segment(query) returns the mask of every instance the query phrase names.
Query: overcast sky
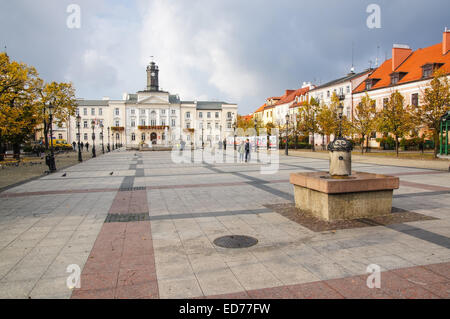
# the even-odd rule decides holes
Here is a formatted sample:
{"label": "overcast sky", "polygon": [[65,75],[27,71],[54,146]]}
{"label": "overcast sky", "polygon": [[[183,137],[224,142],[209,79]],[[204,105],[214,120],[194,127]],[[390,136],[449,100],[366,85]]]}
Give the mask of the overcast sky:
{"label": "overcast sky", "polygon": [[[153,55],[160,68],[160,87],[187,100],[219,100],[238,103],[241,115],[251,112],[264,103],[265,97],[282,95],[285,89],[298,89],[305,80],[320,84],[345,75],[350,71],[352,60],[352,42],[354,47],[354,65],[357,72],[369,68],[369,60],[374,66],[377,55],[381,62],[390,57],[393,43],[407,44],[415,49],[441,42],[443,29],[450,26],[449,0],[370,0],[321,0],[309,1],[289,0],[154,0],[148,1],[86,0],[0,0],[0,48],[6,47],[10,57],[34,66],[46,81],[70,81],[74,83],[78,98],[100,99],[104,96],[120,100],[124,92],[134,93],[146,87],[145,68]],[[370,14],[365,11],[369,4],[378,4],[381,9],[381,28],[368,29],[366,21]],[[81,9],[81,28],[67,28],[67,6],[77,3]]]}

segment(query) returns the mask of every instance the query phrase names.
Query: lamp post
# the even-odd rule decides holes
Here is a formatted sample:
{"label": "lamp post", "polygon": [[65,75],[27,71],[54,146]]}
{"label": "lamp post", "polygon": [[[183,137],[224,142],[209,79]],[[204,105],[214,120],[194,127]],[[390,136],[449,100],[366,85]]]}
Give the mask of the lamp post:
{"label": "lamp post", "polygon": [[234,139],[233,143],[234,145],[234,149],[235,151],[237,147],[236,146],[236,128],[237,124],[236,122],[236,118],[234,117],[233,127],[234,131]]}
{"label": "lamp post", "polygon": [[92,140],[93,144],[92,149],[92,157],[94,158],[96,157],[95,142],[95,122],[93,119],[91,123],[92,129]]}
{"label": "lamp post", "polygon": [[285,117],[286,121],[286,132],[285,149],[285,155],[288,156],[288,132],[289,120],[289,116],[287,113]]}
{"label": "lamp post", "polygon": [[112,146],[112,150],[115,150],[114,143],[114,136],[113,129],[111,133]]}
{"label": "lamp post", "polygon": [[105,152],[104,145],[104,139],[103,132],[104,126],[101,122],[100,126],[101,128],[100,138],[101,136],[102,146],[102,154],[106,153]]}
{"label": "lamp post", "polygon": [[337,137],[342,137],[342,126],[343,110],[344,108],[341,102],[338,107],[339,123],[339,136]]}
{"label": "lamp post", "polygon": [[78,161],[80,162],[84,161],[82,160],[81,143],[81,136],[80,131],[81,121],[81,117],[79,114],[76,118],[77,123],[78,135]]}
{"label": "lamp post", "polygon": [[110,127],[107,128],[108,134],[108,141],[107,148],[107,152],[110,152]]}
{"label": "lamp post", "polygon": [[257,125],[256,120],[254,124],[255,132],[255,152],[259,151],[258,150],[258,136]]}
{"label": "lamp post", "polygon": [[53,140],[53,131],[52,126],[53,116],[53,112],[54,106],[51,104],[49,104],[48,109],[49,117],[50,135],[51,145],[50,152],[51,153],[46,156],[46,163],[48,166],[51,173],[56,171],[55,159],[54,155]]}
{"label": "lamp post", "polygon": [[204,149],[204,130],[203,121],[202,124],[202,149]]}

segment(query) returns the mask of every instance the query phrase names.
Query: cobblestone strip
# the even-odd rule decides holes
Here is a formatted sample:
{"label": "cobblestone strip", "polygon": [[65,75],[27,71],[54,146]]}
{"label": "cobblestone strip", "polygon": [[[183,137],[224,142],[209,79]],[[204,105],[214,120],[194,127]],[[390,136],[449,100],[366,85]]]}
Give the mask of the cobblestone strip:
{"label": "cobblestone strip", "polygon": [[345,299],[393,299],[450,299],[450,262],[405,268],[388,271],[381,273],[381,287],[371,289],[367,287],[367,282],[368,275],[363,275],[337,279],[276,287],[263,289],[252,290],[236,293],[202,297],[212,299]]}
{"label": "cobblestone strip", "polygon": [[[157,282],[153,244],[150,225],[150,221],[141,221],[137,222],[109,222],[104,224],[81,274],[81,288],[73,290],[72,299],[116,299],[159,298],[158,286]],[[116,215],[130,215],[148,213],[148,208],[146,191],[135,191],[127,192],[118,192],[109,211],[109,216]]]}

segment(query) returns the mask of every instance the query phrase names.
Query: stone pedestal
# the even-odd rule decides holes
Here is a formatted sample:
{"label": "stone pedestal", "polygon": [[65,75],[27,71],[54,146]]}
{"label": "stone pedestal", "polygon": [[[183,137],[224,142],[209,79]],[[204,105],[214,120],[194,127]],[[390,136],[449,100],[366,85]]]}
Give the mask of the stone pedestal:
{"label": "stone pedestal", "polygon": [[324,172],[317,172],[313,173],[293,173],[290,177],[290,181],[294,186],[296,208],[306,211],[319,218],[327,221],[353,219],[391,214],[393,189],[399,189],[399,178],[390,176],[358,172],[352,172],[351,177],[333,177]]}

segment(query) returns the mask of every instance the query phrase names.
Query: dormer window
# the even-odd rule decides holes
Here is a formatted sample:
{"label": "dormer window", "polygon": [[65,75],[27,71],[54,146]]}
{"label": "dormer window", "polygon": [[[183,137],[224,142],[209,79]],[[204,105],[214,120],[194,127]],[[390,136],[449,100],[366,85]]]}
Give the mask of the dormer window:
{"label": "dormer window", "polygon": [[366,90],[371,90],[373,87],[380,79],[374,78],[369,78],[365,80],[365,84]]}
{"label": "dormer window", "polygon": [[404,72],[394,72],[390,74],[391,78],[391,85],[395,85],[408,73]]}
{"label": "dormer window", "polygon": [[422,66],[423,73],[422,76],[422,78],[428,78],[432,76],[434,71],[440,68],[443,64],[444,63],[427,63]]}

